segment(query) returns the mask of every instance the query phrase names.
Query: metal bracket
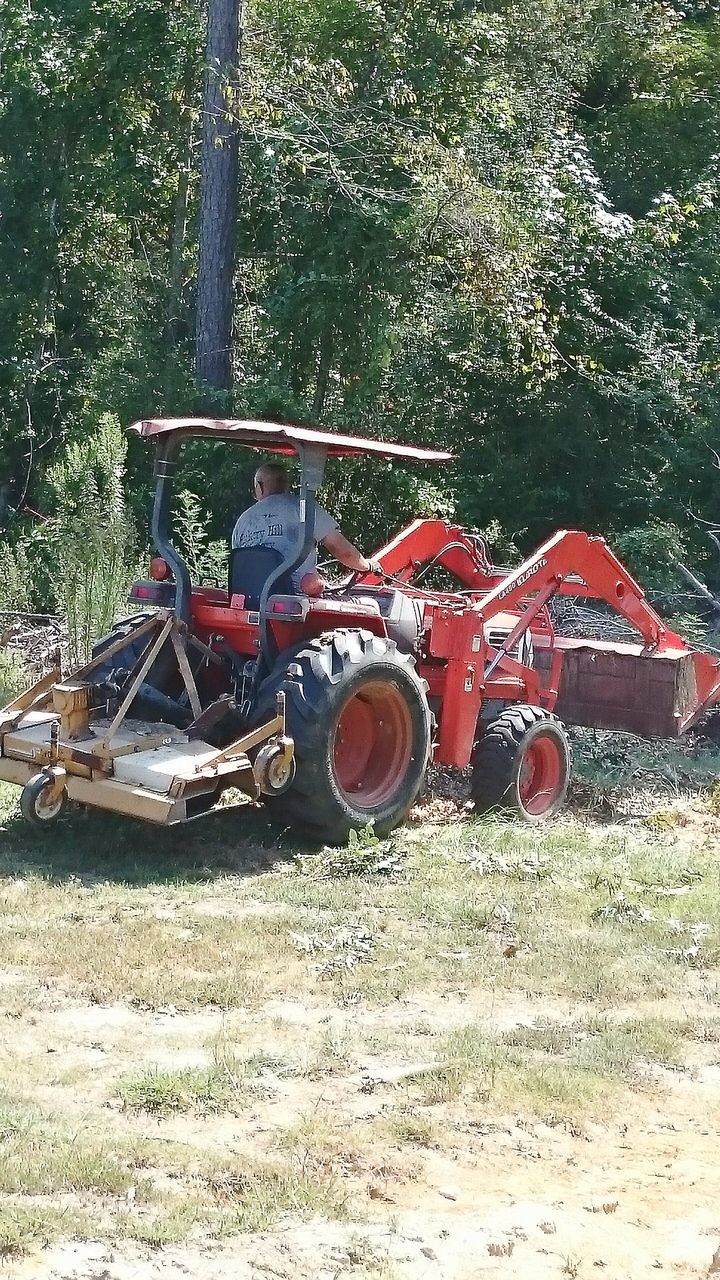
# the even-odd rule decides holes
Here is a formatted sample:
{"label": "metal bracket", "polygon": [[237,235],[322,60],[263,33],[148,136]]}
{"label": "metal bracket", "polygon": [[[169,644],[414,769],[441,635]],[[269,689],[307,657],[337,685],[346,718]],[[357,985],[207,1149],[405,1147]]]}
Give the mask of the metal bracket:
{"label": "metal bracket", "polygon": [[507,636],[486,669],[484,675],[484,681],[487,682],[503,658],[516,643],[528,628],[530,624],[546,605],[562,584],[563,576],[555,575],[529,604],[516,624]]}
{"label": "metal bracket", "polygon": [[285,695],[283,691],[279,691],[276,696],[276,715],[271,721],[248,732],[221,750],[211,763],[213,765],[221,763],[246,753],[254,747],[274,736],[285,738]]}

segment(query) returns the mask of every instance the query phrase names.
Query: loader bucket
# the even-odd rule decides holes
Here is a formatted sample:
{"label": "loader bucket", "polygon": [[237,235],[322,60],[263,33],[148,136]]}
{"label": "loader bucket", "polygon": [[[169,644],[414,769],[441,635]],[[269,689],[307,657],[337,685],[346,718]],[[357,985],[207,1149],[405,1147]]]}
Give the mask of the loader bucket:
{"label": "loader bucket", "polygon": [[[639,644],[605,642],[578,638],[555,637],[555,648],[562,656],[556,713],[565,723],[629,732],[647,737],[679,737],[698,720],[705,711],[720,701],[720,660],[697,650],[665,647],[650,654]],[[550,650],[538,650],[536,654],[536,666],[549,675],[551,660]]]}

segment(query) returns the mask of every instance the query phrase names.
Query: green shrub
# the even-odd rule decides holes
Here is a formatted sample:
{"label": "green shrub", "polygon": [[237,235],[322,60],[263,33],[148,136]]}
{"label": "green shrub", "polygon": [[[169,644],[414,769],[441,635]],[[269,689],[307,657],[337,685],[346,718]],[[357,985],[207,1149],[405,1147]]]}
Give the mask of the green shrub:
{"label": "green shrub", "polygon": [[57,604],[66,616],[69,630],[71,662],[85,661],[95,639],[109,628],[126,600],[128,588],[136,572],[135,539],[125,502],[124,477],[127,447],[117,419],[106,414],[99,422],[97,431],[83,440],[68,446],[62,459],[49,473],[48,480],[55,512],[52,523],[57,545]]}
{"label": "green shrub", "polygon": [[32,604],[32,592],[31,588],[32,576],[26,547],[22,542],[14,547],[4,542],[0,547],[0,609],[23,611],[30,611]]}
{"label": "green shrub", "polygon": [[207,533],[212,519],[207,512],[202,510],[198,497],[189,490],[182,490],[177,497],[174,524],[175,534],[181,551],[189,569],[192,581],[196,583],[216,581],[223,585],[227,578],[229,553],[227,544],[223,541],[210,540]]}
{"label": "green shrub", "polygon": [[651,520],[643,527],[626,530],[611,539],[613,549],[644,588],[651,591],[677,591],[680,580],[672,559],[687,560],[688,551],[679,528],[673,524],[658,520]]}

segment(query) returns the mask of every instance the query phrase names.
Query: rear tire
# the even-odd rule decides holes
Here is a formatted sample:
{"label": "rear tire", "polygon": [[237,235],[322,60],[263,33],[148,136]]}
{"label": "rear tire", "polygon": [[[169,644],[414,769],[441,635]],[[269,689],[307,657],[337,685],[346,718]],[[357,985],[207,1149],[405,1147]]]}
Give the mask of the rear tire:
{"label": "rear tire", "polygon": [[281,656],[274,670],[260,688],[252,722],[261,723],[273,714],[277,691],[285,692],[287,730],[295,744],[296,777],[283,795],[263,797],[277,820],[304,828],[313,836],[330,843],[344,843],[350,831],[372,824],[377,834],[384,835],[403,821],[422,787],[430,754],[431,718],[423,681],[417,675],[412,657],[398,652],[395,642],[366,631],[338,630]]}
{"label": "rear tire", "polygon": [[[120,639],[125,638],[127,643],[94,669],[90,676],[94,684],[100,684],[113,677],[118,672],[129,673],[141,658],[154,638],[154,632],[147,631],[138,639],[135,634],[143,624],[154,615],[150,612],[143,612],[118,620],[113,626],[110,631],[96,641],[91,651],[91,660],[95,660]],[[145,680],[151,682],[158,669],[160,659],[164,657],[168,648],[166,643]]]}
{"label": "rear tire", "polygon": [[567,737],[560,721],[549,712],[535,706],[517,705],[508,708],[491,724],[477,744],[473,753],[471,791],[477,814],[495,810],[512,812],[529,822],[539,822],[551,817],[562,807],[567,793],[570,776],[570,749]]}
{"label": "rear tire", "polygon": [[[192,721],[192,714],[189,709],[179,705],[167,691],[177,684],[177,660],[169,638],[161,648],[130,708],[129,715],[154,722],[163,721],[184,729]],[[111,687],[121,687],[156,638],[158,632],[146,631],[138,638],[136,633],[145,622],[155,615],[151,612],[142,612],[122,619],[115,623],[110,632],[100,638],[92,648],[91,659],[99,657],[122,637],[128,641],[104,662],[100,662],[89,677],[94,685],[102,685],[106,682],[112,682]],[[152,690],[166,697],[166,702],[152,701]]]}

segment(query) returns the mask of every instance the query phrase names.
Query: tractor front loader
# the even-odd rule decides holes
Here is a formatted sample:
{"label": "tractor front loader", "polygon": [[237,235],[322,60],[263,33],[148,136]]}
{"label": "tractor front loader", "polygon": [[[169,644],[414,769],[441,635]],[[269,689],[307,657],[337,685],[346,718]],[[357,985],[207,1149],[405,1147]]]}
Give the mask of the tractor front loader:
{"label": "tractor front loader", "polygon": [[[140,421],[129,430],[156,443],[156,490],[151,530],[156,553],[148,580],[134,584],[130,598],[139,611],[118,623],[97,645],[88,664],[64,678],[53,672],[0,712],[0,778],[21,785],[21,812],[34,824],[52,824],[68,799],[167,826],[248,800],[261,800],[280,821],[303,828],[318,840],[343,841],[350,830],[370,824],[382,835],[404,820],[423,783],[429,761],[472,770],[472,794],[477,812],[509,808],[530,822],[548,818],[562,806],[569,780],[570,749],[562,722],[620,729],[649,736],[679,736],[720,699],[720,663],[670,631],[602,538],[560,530],[516,570],[494,567],[481,538],[439,520],[416,520],[375,554],[383,576],[363,575],[312,598],[291,589],[292,575],[314,546],[314,505],[327,459],[366,456],[405,462],[445,462],[450,454],[285,425],[230,420],[170,419]],[[180,444],[197,437],[299,458],[298,539],[288,558],[265,547],[231,553],[227,588],[194,583],[169,534],[169,512]],[[557,636],[551,619],[554,596],[597,599],[630,623],[637,641],[615,644]],[[427,586],[428,575],[441,570],[445,581],[440,589]]]}

